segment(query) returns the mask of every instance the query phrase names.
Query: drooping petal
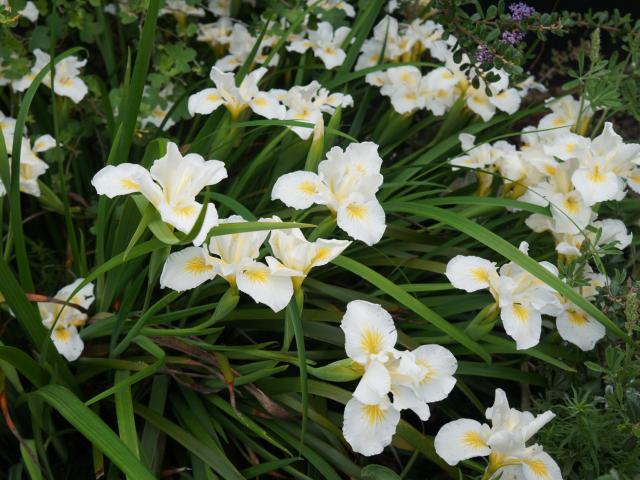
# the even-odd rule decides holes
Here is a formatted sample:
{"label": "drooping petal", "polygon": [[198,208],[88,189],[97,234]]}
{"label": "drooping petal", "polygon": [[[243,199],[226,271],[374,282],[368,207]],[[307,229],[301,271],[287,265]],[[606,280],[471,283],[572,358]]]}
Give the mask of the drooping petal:
{"label": "drooping petal", "polygon": [[353,397],[345,406],[343,429],[343,434],[345,438],[355,452],[368,456],[376,455],[382,452],[386,446],[390,444],[400,418],[400,412],[391,406],[389,399],[384,399],[379,405],[365,405]]}
{"label": "drooping petal", "polygon": [[341,254],[352,242],[351,241],[334,239],[319,239],[314,242],[316,248],[314,257],[309,264],[313,267],[326,265]]}
{"label": "drooping petal", "polygon": [[468,292],[472,292],[491,287],[497,277],[496,264],[480,257],[458,255],[449,261],[447,265],[445,274],[454,287]]}
{"label": "drooping petal", "polygon": [[237,285],[239,290],[249,295],[258,303],[265,304],[275,312],[278,312],[285,308],[293,295],[293,285],[291,279],[286,276],[273,275],[269,267],[259,262],[252,262],[244,265],[240,268],[236,276]]}
{"label": "drooping petal", "polygon": [[530,348],[538,344],[541,332],[541,314],[530,305],[516,303],[501,306],[501,317],[506,333],[516,341],[516,348],[519,350]]}
{"label": "drooping petal", "polygon": [[280,200],[287,206],[297,209],[304,209],[308,208],[315,203],[322,204],[326,202],[326,188],[316,173],[304,171],[297,171],[280,176],[275,183],[271,195],[273,200]]}
{"label": "drooping petal", "polygon": [[56,141],[50,134],[46,134],[37,138],[34,142],[32,150],[35,152],[43,152],[55,147],[56,147]]}
{"label": "drooping petal", "polygon": [[108,165],[96,173],[91,182],[98,194],[107,196],[110,198],[121,195],[133,193],[141,192],[141,182],[145,177],[152,182],[149,172],[140,165],[128,163],[123,163],[116,166],[112,165]]}
{"label": "drooping petal", "polygon": [[438,455],[442,458],[450,465],[455,465],[461,461],[480,456],[485,456],[490,454],[491,450],[487,444],[489,436],[489,427],[471,419],[459,419],[448,423],[443,426],[436,435],[434,442],[435,449]]}
{"label": "drooping petal", "polygon": [[190,96],[188,100],[188,110],[191,116],[198,114],[210,114],[226,102],[224,100],[216,88],[208,88]]}
{"label": "drooping petal", "polygon": [[622,181],[612,171],[604,171],[601,165],[595,164],[585,168],[580,168],[573,173],[572,177],[572,181],[575,187],[581,194],[586,204],[590,206],[603,201],[618,199],[623,190]]}
{"label": "drooping petal", "polygon": [[593,318],[576,308],[569,308],[564,310],[562,314],[557,317],[556,324],[558,332],[563,339],[578,346],[581,350],[586,351],[592,350],[597,342],[605,336],[606,330],[604,326]]}
{"label": "drooping petal", "polygon": [[378,243],[381,239],[386,229],[385,213],[379,202],[375,198],[363,201],[353,201],[339,206],[337,213],[337,225],[354,239],[360,240],[370,246]]}
{"label": "drooping petal", "polygon": [[170,254],[164,264],[160,279],[160,284],[161,288],[170,288],[177,291],[183,291],[195,288],[205,282],[214,278],[215,274],[212,266],[208,260],[208,256],[202,247],[188,247],[180,251]]}
{"label": "drooping petal", "polygon": [[268,119],[284,119],[286,114],[286,107],[280,104],[275,97],[265,92],[260,92],[255,95],[249,103],[250,108],[257,114]]}
{"label": "drooping petal", "polygon": [[54,85],[54,91],[59,95],[68,97],[75,103],[79,103],[84,98],[88,92],[88,87],[84,81],[79,77],[63,78],[61,79],[56,73],[56,77]]}
{"label": "drooping petal", "polygon": [[51,333],[51,338],[58,352],[68,361],[75,361],[81,354],[84,348],[84,344],[75,326],[72,325],[67,327],[55,327]]}
{"label": "drooping petal", "polygon": [[418,379],[415,389],[420,398],[425,401],[430,403],[442,400],[447,397],[455,385],[456,381],[453,375],[457,369],[457,360],[449,350],[439,345],[423,345],[413,351],[415,357],[416,363],[425,370],[421,372],[422,378]]}
{"label": "drooping petal", "polygon": [[390,314],[380,305],[360,300],[354,300],[349,303],[340,326],[345,335],[345,349],[348,356],[355,361],[363,365],[368,364],[370,358],[390,352],[397,340],[397,332]]}
{"label": "drooping petal", "polygon": [[543,451],[533,456],[526,458],[523,462],[522,469],[525,480],[562,480],[562,474],[560,468],[550,455]]}

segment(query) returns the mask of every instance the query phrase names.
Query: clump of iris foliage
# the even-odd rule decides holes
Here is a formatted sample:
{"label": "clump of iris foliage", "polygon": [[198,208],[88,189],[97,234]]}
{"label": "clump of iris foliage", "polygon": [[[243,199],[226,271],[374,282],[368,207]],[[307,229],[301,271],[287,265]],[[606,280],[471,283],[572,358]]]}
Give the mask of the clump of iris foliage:
{"label": "clump of iris foliage", "polygon": [[543,12],[523,2],[479,2],[472,0],[254,0],[0,0],[0,479],[168,478],[237,480],[253,478],[340,479],[635,479],[640,471],[640,317],[637,251],[640,173],[638,62],[640,51],[640,22],[618,12]]}

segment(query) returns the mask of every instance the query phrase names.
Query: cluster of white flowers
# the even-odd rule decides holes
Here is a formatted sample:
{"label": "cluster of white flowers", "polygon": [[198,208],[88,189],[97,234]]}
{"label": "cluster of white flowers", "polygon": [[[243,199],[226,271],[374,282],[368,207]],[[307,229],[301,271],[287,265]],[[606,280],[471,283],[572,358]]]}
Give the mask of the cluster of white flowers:
{"label": "cluster of white flowers", "polygon": [[344,437],[355,451],[368,456],[380,453],[390,444],[400,418],[400,411],[410,408],[423,422],[430,418],[429,404],[445,399],[457,383],[453,375],[457,368],[457,361],[450,351],[440,345],[423,345],[412,351],[400,351],[395,348],[397,334],[392,317],[380,305],[360,300],[356,300],[349,303],[341,324],[345,337],[345,349],[348,357],[363,369],[363,375],[345,408],[343,428]]}
{"label": "cluster of white flowers", "polygon": [[[81,60],[75,56],[68,56],[59,61],[55,66],[55,76],[52,84],[50,72],[44,77],[43,84],[50,88],[52,88],[57,95],[70,98],[74,103],[78,103],[85,97],[88,92],[88,88],[86,84],[79,76],[82,68],[86,65],[87,60]],[[15,91],[20,92],[27,90],[33,82],[38,74],[50,63],[51,58],[49,54],[37,48],[33,52],[35,57],[35,61],[29,73],[19,79],[11,81],[11,86]]]}
{"label": "cluster of white flowers", "polygon": [[[203,245],[211,228],[221,224],[237,223],[247,221],[237,215],[219,221],[215,205],[208,203],[203,223],[193,242],[194,246],[170,255],[165,264],[161,278],[161,285],[180,291],[191,289],[218,276],[225,278],[229,284],[276,311],[282,310],[311,268],[328,263],[341,253],[351,242],[346,240],[324,239],[308,242],[299,229],[235,233],[211,238],[207,247]],[[384,212],[375,198],[375,192],[382,183],[380,168],[382,161],[377,152],[377,145],[367,142],[360,144],[352,144],[344,151],[335,146],[319,166],[320,176],[310,172],[298,172],[283,175],[276,183],[273,190],[273,198],[292,201],[300,208],[306,208],[315,202],[326,204],[336,214],[338,225],[353,237],[372,244],[380,240],[385,229]],[[195,198],[204,187],[214,185],[228,176],[223,163],[216,160],[205,160],[198,154],[182,155],[176,144],[168,142],[166,155],[155,161],[150,170],[136,164],[125,163],[106,166],[94,176],[92,182],[98,193],[110,197],[135,193],[140,193],[155,207],[163,221],[184,233],[189,233],[194,227],[203,207]],[[268,237],[273,256],[266,256],[265,263],[257,262],[261,247]],[[260,219],[266,222],[281,222],[278,217]],[[302,183],[297,177],[301,174],[306,178]]]}
{"label": "cluster of white flowers", "polygon": [[261,91],[257,85],[267,72],[267,68],[261,67],[245,76],[240,85],[236,86],[235,76],[231,73],[226,73],[214,66],[211,71],[210,76],[216,87],[205,89],[189,97],[188,108],[190,114],[209,114],[224,104],[233,119],[237,119],[245,110],[250,109],[255,113],[268,119],[295,120],[311,123],[313,127],[293,126],[289,128],[300,137],[305,140],[311,136],[315,125],[323,122],[323,112],[332,114],[337,107],[353,106],[352,96],[339,93],[331,93],[316,81],[304,86],[293,86],[289,90],[275,89]]}
{"label": "cluster of white flowers", "polygon": [[[266,305],[276,313],[286,307],[294,292],[294,287],[299,286],[312,267],[326,264],[342,253],[352,242],[341,240],[321,239],[311,242],[307,240],[299,229],[281,229],[280,230],[236,233],[211,238],[208,247],[190,247],[169,256],[164,266],[160,280],[161,286],[180,291],[191,289],[218,276],[223,277],[230,285],[247,294],[255,301]],[[260,248],[268,237],[270,246],[274,256],[266,256],[265,263],[256,261],[260,254]],[[246,222],[239,216],[235,215],[226,219],[220,220],[220,224]],[[265,222],[281,222],[278,217],[259,219]]]}
{"label": "cluster of white flowers", "polygon": [[544,451],[542,446],[537,444],[526,446],[527,442],[543,427],[556,416],[550,410],[536,416],[528,412],[522,412],[509,406],[505,391],[496,388],[494,405],[486,410],[486,418],[491,421],[491,426],[472,419],[459,419],[446,424],[438,431],[434,442],[436,451],[449,465],[456,465],[461,461],[476,457],[489,456],[489,464],[484,478],[496,478],[519,480],[562,480],[562,474],[556,462]]}
{"label": "cluster of white flowers", "polygon": [[[40,188],[38,182],[38,177],[46,172],[49,167],[45,161],[39,158],[37,154],[48,150],[56,146],[56,140],[50,135],[46,134],[37,138],[32,145],[30,140],[26,135],[22,137],[20,149],[20,179],[19,181],[20,191],[38,197],[40,196]],[[0,131],[3,137],[5,147],[9,156],[12,157],[16,119],[6,116],[0,110]],[[0,197],[6,195],[8,186],[4,185],[0,178]],[[11,166],[11,158],[9,158],[9,166]]]}
{"label": "cluster of white flowers", "polygon": [[345,27],[340,27],[334,30],[332,26],[329,22],[321,22],[317,25],[316,30],[306,30],[305,35],[300,35],[286,47],[288,51],[293,51],[299,53],[305,53],[308,49],[312,50],[315,56],[321,59],[327,69],[332,69],[341,65],[346,57],[346,52],[342,49],[342,45],[352,29]]}
{"label": "cluster of white flowers", "polygon": [[288,206],[297,209],[305,209],[314,204],[326,205],[336,216],[337,225],[354,239],[360,240],[369,245],[379,242],[386,228],[384,211],[375,195],[383,182],[383,177],[380,172],[382,161],[378,153],[378,146],[371,142],[351,143],[344,151],[339,147],[334,147],[327,152],[327,158],[320,162],[317,173],[306,171],[299,171],[286,174],[280,177],[273,187],[272,198],[280,200]]}
{"label": "cluster of white flowers", "polygon": [[464,167],[477,170],[481,194],[487,191],[493,179],[493,172],[504,179],[504,191],[522,201],[549,208],[552,215],[532,214],[525,222],[535,232],[550,231],[555,238],[558,252],[568,257],[577,257],[586,238],[599,245],[615,242],[618,249],[624,249],[630,244],[632,238],[623,222],[611,219],[597,221],[596,204],[606,201],[618,201],[624,198],[628,187],[640,193],[640,144],[625,144],[620,136],[615,133],[611,124],[606,122],[601,134],[592,139],[574,132],[582,131],[592,114],[588,105],[580,114],[580,102],[567,95],[548,104],[552,112],[542,118],[536,127],[526,127],[522,136],[522,145],[519,149],[505,141],[488,144],[474,145],[476,139],[467,133],[459,136],[465,154],[450,161],[455,168]]}
{"label": "cluster of white flowers", "polygon": [[[530,80],[517,89],[509,87],[509,76],[504,70],[492,69],[490,73],[498,77],[498,81],[487,84],[482,77],[475,78],[473,73],[467,74],[460,69],[458,65],[471,63],[466,54],[458,64],[453,59],[453,46],[456,42],[454,37],[443,40],[443,27],[429,20],[423,22],[419,18],[408,24],[403,24],[391,16],[386,16],[375,26],[373,37],[364,42],[355,69],[360,70],[388,62],[408,61],[421,56],[424,51],[428,50],[431,57],[444,64],[423,75],[420,69],[414,66],[395,67],[366,74],[367,83],[381,87],[381,94],[390,98],[393,107],[399,114],[407,114],[424,108],[436,115],[444,115],[460,97],[464,98],[467,108],[487,121],[499,110],[511,114],[519,108],[521,99],[531,87],[542,88]],[[474,80],[478,81],[477,88],[473,86]],[[487,88],[491,91],[491,95],[487,95]]]}
{"label": "cluster of white flowers", "polygon": [[[445,273],[452,285],[456,288],[471,292],[488,289],[495,300],[506,333],[514,339],[518,349],[526,349],[537,345],[540,340],[543,314],[555,317],[558,331],[562,338],[586,351],[592,349],[597,341],[605,336],[605,328],[596,320],[568,301],[543,282],[513,262],[508,263],[497,269],[496,264],[480,257],[458,255],[448,262]],[[608,280],[602,275],[588,272],[589,285],[578,290],[585,298],[589,299],[595,296],[597,287],[603,287]],[[557,268],[549,262],[540,262],[541,266],[557,276],[558,272]],[[520,250],[527,254],[528,246],[524,241],[520,246]]]}
{"label": "cluster of white flowers", "polygon": [[57,350],[69,361],[75,361],[83,351],[84,345],[77,329],[85,324],[88,317],[86,313],[75,306],[81,307],[85,312],[94,301],[94,286],[90,282],[72,296],[71,296],[78,286],[83,282],[84,278],[78,278],[72,283],[60,289],[53,298],[61,303],[45,302],[38,303],[39,310],[43,325],[51,331],[51,338]]}

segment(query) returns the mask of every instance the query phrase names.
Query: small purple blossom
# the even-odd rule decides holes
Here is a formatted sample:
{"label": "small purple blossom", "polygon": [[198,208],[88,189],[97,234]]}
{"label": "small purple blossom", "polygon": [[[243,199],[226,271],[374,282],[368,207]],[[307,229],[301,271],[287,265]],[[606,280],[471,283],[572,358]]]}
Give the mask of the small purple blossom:
{"label": "small purple blossom", "polygon": [[504,43],[514,45],[522,41],[525,37],[525,33],[519,30],[514,30],[512,31],[506,31],[502,32],[501,38],[501,42]]}
{"label": "small purple blossom", "polygon": [[492,53],[490,51],[486,45],[479,45],[475,54],[475,61],[481,64],[484,63],[488,63],[492,61],[493,57]]}
{"label": "small purple blossom", "polygon": [[511,13],[511,18],[516,21],[520,21],[524,20],[529,17],[536,12],[535,8],[530,6],[523,2],[519,2],[508,6]]}

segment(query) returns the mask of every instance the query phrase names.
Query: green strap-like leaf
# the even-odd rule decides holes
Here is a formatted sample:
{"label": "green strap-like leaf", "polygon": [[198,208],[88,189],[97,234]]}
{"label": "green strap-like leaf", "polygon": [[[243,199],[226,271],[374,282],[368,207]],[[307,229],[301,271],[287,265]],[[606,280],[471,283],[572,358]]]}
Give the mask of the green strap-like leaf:
{"label": "green strap-like leaf", "polygon": [[102,452],[128,477],[138,480],[155,480],[155,476],[145,467],[109,427],[79,399],[70,391],[64,387],[57,385],[49,385],[37,390],[34,394],[46,401],[49,405],[59,412],[65,419]]}
{"label": "green strap-like leaf", "polygon": [[491,356],[478,343],[474,341],[466,334],[430,309],[417,299],[395,284],[387,278],[364,265],[352,259],[342,256],[333,260],[333,263],[341,267],[354,273],[377,287],[389,295],[421,317],[478,355],[487,362],[491,363]]}

